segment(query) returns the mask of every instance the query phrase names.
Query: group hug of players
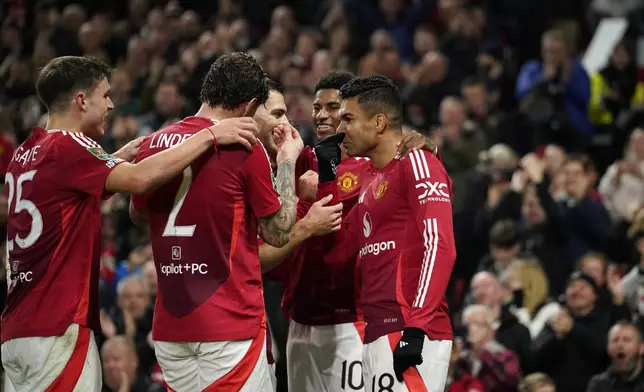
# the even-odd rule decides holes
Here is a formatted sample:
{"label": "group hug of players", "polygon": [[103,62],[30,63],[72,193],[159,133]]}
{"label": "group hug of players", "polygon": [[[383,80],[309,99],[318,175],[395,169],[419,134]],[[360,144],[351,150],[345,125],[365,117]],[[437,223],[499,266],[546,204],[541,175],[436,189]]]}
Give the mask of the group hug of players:
{"label": "group hug of players", "polygon": [[283,309],[289,320],[286,355],[289,391],[444,391],[453,337],[444,294],[455,259],[451,206],[451,181],[436,155],[436,146],[418,133],[402,133],[402,108],[398,89],[383,76],[354,77],[348,72],[334,71],[320,79],[315,89],[313,120],[320,141],[313,149],[304,147],[298,132],[288,123],[283,95],[251,55],[230,52],[217,58],[204,79],[198,113],[131,143],[109,155],[94,141],[103,135],[105,120],[113,105],[109,97],[109,68],[95,58],[63,57],[54,59],[40,72],[36,88],[49,113],[46,129],[37,128],[15,152],[6,177],[9,205],[7,237],[9,293],[2,319],[2,365],[15,391],[101,391],[101,364],[93,334],[100,332],[97,285],[101,250],[101,201],[117,192],[131,193],[130,216],[136,225],[149,226],[158,281],[152,336],[155,353],[169,390],[178,392],[207,391],[274,391],[276,382],[267,358],[267,331],[261,275],[284,282]]}

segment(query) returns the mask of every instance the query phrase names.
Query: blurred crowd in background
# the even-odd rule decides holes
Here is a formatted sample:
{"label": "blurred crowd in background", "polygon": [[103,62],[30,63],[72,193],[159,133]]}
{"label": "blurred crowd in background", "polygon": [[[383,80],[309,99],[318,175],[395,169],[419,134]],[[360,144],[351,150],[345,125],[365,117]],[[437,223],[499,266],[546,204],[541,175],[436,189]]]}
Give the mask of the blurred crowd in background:
{"label": "blurred crowd in background", "polygon": [[[525,392],[644,391],[644,104],[644,60],[644,15],[642,0],[221,0],[217,1],[119,0],[6,0],[2,2],[0,48],[0,171],[4,172],[15,147],[28,136],[33,126],[46,124],[45,110],[35,95],[34,81],[39,69],[57,55],[97,56],[114,67],[111,96],[115,104],[102,145],[112,152],[134,138],[151,133],[196,111],[202,78],[218,54],[245,50],[258,58],[269,76],[282,83],[289,116],[309,146],[317,141],[311,118],[313,89],[319,77],[336,68],[347,69],[358,75],[377,73],[390,77],[404,96],[405,127],[430,135],[439,145],[443,161],[453,181],[453,207],[458,256],[448,294],[455,334],[447,391]],[[106,391],[163,391],[163,380],[151,347],[150,334],[157,279],[147,233],[130,224],[127,195],[117,195],[104,203],[101,279],[102,335],[100,341]],[[602,70],[588,73],[580,60],[600,20],[606,17],[625,17],[629,27]],[[266,282],[266,300],[278,359],[283,345],[284,321],[279,319],[279,283]],[[284,373],[278,371],[278,390],[284,390]]]}

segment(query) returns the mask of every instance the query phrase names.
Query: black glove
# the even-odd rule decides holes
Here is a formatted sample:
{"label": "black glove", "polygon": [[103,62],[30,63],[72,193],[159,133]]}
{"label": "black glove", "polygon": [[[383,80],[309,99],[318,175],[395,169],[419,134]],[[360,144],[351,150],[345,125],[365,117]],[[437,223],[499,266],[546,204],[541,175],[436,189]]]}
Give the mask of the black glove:
{"label": "black glove", "polygon": [[425,335],[424,331],[418,328],[409,327],[403,330],[402,336],[393,352],[393,362],[394,372],[398,381],[403,383],[403,374],[408,368],[422,364],[423,360],[422,355],[423,344]]}
{"label": "black glove", "polygon": [[341,158],[341,153],[340,144],[344,138],[345,134],[343,133],[340,133],[330,136],[319,142],[313,147],[318,161],[318,166],[319,182],[322,183],[333,181],[335,180],[337,168]]}

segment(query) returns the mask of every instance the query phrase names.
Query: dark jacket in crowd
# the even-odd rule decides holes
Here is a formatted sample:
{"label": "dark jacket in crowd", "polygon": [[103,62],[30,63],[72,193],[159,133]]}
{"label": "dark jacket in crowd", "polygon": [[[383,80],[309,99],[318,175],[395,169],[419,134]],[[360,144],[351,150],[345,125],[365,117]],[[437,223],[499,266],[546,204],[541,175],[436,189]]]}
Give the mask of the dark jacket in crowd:
{"label": "dark jacket in crowd", "polygon": [[555,382],[558,390],[568,392],[585,392],[588,382],[592,376],[601,372],[608,366],[609,361],[606,351],[607,337],[611,322],[611,316],[609,312],[603,312],[601,308],[597,307],[589,314],[582,317],[575,317],[573,326],[567,335],[561,339],[557,338],[553,329],[548,324],[534,341],[532,346],[533,362],[535,368],[540,369],[549,375]]}
{"label": "dark jacket in crowd", "polygon": [[520,362],[523,374],[527,374],[532,370],[531,351],[531,338],[530,333],[527,327],[520,323],[510,310],[510,305],[506,305],[502,307],[500,319],[500,324],[496,331],[495,340],[508,349],[514,352],[517,356]]}
{"label": "dark jacket in crowd", "polygon": [[568,243],[566,249],[566,260],[570,263],[575,263],[586,253],[590,251],[603,251],[604,247],[609,239],[612,231],[612,222],[608,213],[601,200],[592,197],[588,195],[579,202],[562,202],[562,212],[566,222]]}
{"label": "dark jacket in crowd", "polygon": [[629,380],[626,380],[620,375],[609,368],[608,370],[593,377],[590,381],[586,392],[644,392],[644,369],[640,370],[638,374],[633,378]]}

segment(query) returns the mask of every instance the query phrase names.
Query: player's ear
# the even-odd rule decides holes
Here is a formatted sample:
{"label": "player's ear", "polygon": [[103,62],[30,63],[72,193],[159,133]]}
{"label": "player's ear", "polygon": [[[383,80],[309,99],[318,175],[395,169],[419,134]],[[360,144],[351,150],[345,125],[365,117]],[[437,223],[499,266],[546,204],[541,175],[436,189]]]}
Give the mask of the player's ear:
{"label": "player's ear", "polygon": [[243,117],[252,117],[254,116],[256,111],[259,106],[259,101],[255,98],[254,98],[250,101],[249,101],[245,108],[243,113]]}
{"label": "player's ear", "polygon": [[386,128],[387,120],[386,115],[381,113],[380,114],[376,114],[374,118],[376,131],[378,134],[383,133]]}
{"label": "player's ear", "polygon": [[79,91],[75,93],[74,98],[74,102],[77,106],[79,110],[84,111],[88,110],[87,109],[87,96],[84,91]]}

